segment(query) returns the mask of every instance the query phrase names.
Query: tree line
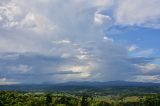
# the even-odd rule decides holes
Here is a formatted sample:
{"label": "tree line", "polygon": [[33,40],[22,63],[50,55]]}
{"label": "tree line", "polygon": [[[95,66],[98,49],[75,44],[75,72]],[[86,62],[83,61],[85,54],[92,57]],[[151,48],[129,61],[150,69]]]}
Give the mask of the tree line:
{"label": "tree line", "polygon": [[94,97],[91,96],[86,94],[83,94],[79,96],[69,96],[63,95],[57,96],[50,94],[52,93],[41,94],[39,95],[26,93],[22,93],[14,91],[0,91],[0,106],[160,106],[160,95],[149,95],[144,97],[140,97],[138,101],[134,102],[125,101],[124,102],[123,97],[119,98],[113,102],[110,103],[102,100],[95,100]]}

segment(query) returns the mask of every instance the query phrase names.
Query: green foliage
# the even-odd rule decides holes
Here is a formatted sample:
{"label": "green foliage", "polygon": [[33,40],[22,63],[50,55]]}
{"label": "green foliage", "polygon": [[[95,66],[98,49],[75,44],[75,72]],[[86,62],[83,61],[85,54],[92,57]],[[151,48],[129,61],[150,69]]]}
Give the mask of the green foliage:
{"label": "green foliage", "polygon": [[149,96],[146,96],[144,100],[143,102],[142,100],[142,104],[144,104],[146,106],[160,106],[160,95],[153,95]]}
{"label": "green foliage", "polygon": [[82,97],[81,106],[89,106],[89,103],[87,98],[89,97],[83,95]]}
{"label": "green foliage", "polygon": [[51,94],[47,94],[46,97],[46,105],[49,106],[51,105],[52,101],[52,95]]}
{"label": "green foliage", "polygon": [[[96,99],[96,97],[90,95],[84,94],[79,95],[79,96],[63,94],[63,93],[56,95],[50,93],[44,94],[26,93],[11,91],[0,91],[0,106],[160,106],[160,95],[156,94],[154,95],[132,96],[119,96],[111,97],[109,95],[110,100],[106,98]],[[132,101],[133,98],[137,98]]]}

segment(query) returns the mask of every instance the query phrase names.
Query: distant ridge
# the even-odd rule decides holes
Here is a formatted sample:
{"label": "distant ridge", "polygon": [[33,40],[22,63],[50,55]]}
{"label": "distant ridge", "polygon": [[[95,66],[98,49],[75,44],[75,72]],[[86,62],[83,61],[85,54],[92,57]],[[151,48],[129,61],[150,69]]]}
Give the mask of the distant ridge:
{"label": "distant ridge", "polygon": [[87,81],[79,82],[72,81],[70,82],[60,83],[54,84],[50,83],[36,84],[26,84],[4,85],[0,85],[0,90],[9,90],[26,91],[56,91],[69,90],[73,89],[72,90],[91,89],[104,89],[110,87],[112,88],[117,87],[121,87],[125,88],[132,87],[158,87],[158,88],[160,87],[160,83],[141,82],[137,82],[121,81],[116,81],[100,82],[91,82]]}
{"label": "distant ridge", "polygon": [[71,86],[160,86],[160,83],[145,82],[137,82],[123,81],[112,81],[102,82],[98,82],[94,81],[96,82],[85,81],[81,82],[75,81],[70,81],[72,82],[60,83],[56,85],[64,85],[68,86],[66,85]]}

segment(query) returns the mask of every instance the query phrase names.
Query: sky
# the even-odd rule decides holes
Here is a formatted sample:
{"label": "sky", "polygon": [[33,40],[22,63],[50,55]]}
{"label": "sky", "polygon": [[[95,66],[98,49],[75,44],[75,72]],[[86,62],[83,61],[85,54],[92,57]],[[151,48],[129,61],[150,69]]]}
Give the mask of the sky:
{"label": "sky", "polygon": [[160,83],[160,7],[160,0],[0,0],[0,85],[17,84],[31,84],[54,83],[58,83],[72,81],[102,81],[100,82],[122,80],[126,81],[147,82],[153,82]]}

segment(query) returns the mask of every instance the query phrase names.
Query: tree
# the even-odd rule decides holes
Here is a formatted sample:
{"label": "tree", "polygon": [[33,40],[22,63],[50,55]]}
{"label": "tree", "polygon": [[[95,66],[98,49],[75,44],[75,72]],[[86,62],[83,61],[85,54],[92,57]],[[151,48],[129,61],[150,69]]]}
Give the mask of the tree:
{"label": "tree", "polygon": [[50,106],[50,105],[52,102],[52,95],[51,94],[47,94],[46,97],[46,105],[49,106]]}
{"label": "tree", "polygon": [[88,97],[84,95],[82,97],[81,106],[89,106],[89,103],[87,99]]}

